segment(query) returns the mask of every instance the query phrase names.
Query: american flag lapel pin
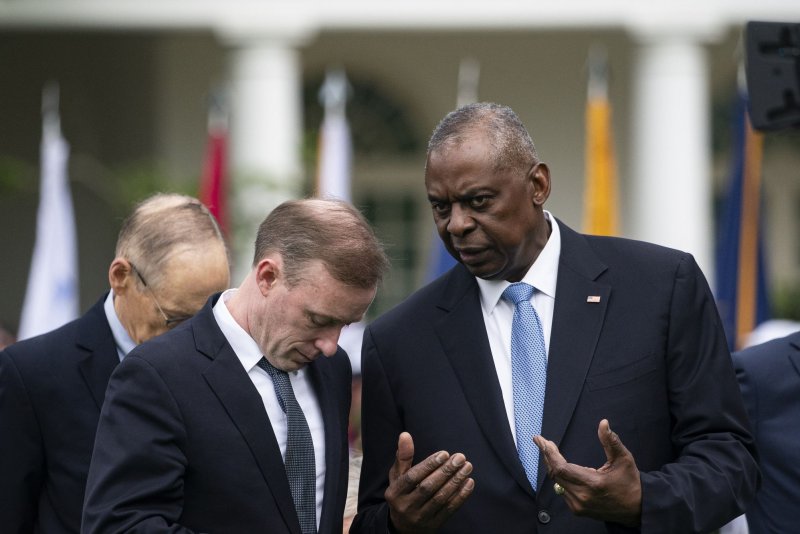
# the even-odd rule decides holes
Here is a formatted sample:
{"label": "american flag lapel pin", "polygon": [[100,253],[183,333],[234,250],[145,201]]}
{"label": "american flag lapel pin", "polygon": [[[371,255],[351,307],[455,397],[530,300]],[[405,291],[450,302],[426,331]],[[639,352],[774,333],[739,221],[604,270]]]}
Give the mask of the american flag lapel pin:
{"label": "american flag lapel pin", "polygon": [[598,295],[589,295],[591,296],[587,296],[587,298],[586,302],[589,303],[599,303],[601,299],[602,298]]}

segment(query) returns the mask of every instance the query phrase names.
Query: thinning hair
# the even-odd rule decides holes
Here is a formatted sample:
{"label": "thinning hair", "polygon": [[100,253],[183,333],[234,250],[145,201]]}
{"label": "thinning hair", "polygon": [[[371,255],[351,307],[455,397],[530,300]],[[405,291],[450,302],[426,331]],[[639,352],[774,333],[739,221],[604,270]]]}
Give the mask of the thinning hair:
{"label": "thinning hair", "polygon": [[427,155],[446,149],[450,146],[457,146],[474,134],[478,132],[486,136],[492,148],[493,165],[496,170],[517,169],[526,171],[539,160],[531,136],[515,112],[509,107],[493,103],[484,102],[465,105],[447,114],[434,129],[427,147]]}
{"label": "thinning hair", "polygon": [[227,251],[224,240],[216,220],[206,207],[196,198],[176,193],[158,193],[140,202],[123,222],[116,245],[116,256],[124,258],[131,262],[150,285],[158,286],[165,272],[168,260],[174,255],[190,249],[204,250],[211,243],[218,242]]}
{"label": "thinning hair", "polygon": [[313,260],[320,260],[331,275],[339,281],[352,287],[371,288],[378,285],[389,266],[389,261],[381,244],[363,215],[347,202],[330,199],[302,199],[284,202],[274,209],[259,226],[255,244],[254,266],[268,254],[276,252],[282,256],[287,283],[292,286],[302,280],[304,269]]}

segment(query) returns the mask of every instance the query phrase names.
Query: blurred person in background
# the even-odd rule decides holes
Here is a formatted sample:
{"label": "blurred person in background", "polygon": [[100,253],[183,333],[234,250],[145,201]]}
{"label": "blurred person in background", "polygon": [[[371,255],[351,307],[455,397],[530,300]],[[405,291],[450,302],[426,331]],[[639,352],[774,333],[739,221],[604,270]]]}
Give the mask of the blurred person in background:
{"label": "blurred person in background", "polygon": [[800,331],[784,337],[764,342],[737,352],[733,354],[733,363],[753,430],[759,455],[759,463],[762,474],[762,484],[753,502],[748,505],[746,512],[747,525],[751,534],[780,534],[797,531],[797,519],[800,512],[800,428]]}
{"label": "blurred person in background", "polygon": [[168,331],[196,313],[211,295],[229,287],[229,266],[226,246],[215,219],[197,199],[177,194],[158,194],[139,203],[123,223],[108,274],[110,289],[84,316],[53,331],[9,346],[0,355],[0,525],[2,532],[79,533],[85,485],[101,409],[111,373],[135,346]]}

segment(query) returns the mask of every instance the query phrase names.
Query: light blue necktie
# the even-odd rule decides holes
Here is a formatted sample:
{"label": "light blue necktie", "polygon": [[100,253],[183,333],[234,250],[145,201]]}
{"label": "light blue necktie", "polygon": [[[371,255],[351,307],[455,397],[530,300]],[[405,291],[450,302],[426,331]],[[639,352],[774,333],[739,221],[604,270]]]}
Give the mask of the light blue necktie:
{"label": "light blue necktie", "polygon": [[257,365],[266,371],[272,379],[275,391],[280,405],[287,417],[287,442],[285,460],[285,467],[291,492],[303,534],[316,533],[316,482],[314,448],[311,434],[302,410],[294,394],[290,379],[287,373],[272,366],[264,356]]}
{"label": "light blue necktie", "polygon": [[542,324],[530,300],[534,290],[533,286],[523,283],[513,283],[504,291],[502,298],[516,304],[512,323],[511,348],[513,395],[515,425],[518,454],[532,487],[536,492],[539,450],[531,438],[541,433],[542,419],[545,395],[547,360]]}

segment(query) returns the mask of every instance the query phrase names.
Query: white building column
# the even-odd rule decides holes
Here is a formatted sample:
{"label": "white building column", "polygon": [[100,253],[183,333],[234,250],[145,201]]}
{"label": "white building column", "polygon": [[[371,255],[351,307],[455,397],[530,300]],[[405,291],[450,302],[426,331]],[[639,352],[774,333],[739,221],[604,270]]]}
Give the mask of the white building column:
{"label": "white building column", "polygon": [[691,252],[709,281],[713,278],[713,229],[710,121],[707,57],[702,42],[693,36],[675,33],[640,37],[634,69],[633,149],[632,204],[632,220],[627,226],[628,234],[641,239]]}
{"label": "white building column", "polygon": [[301,193],[302,176],[301,153],[302,131],[302,72],[297,39],[272,36],[227,39],[230,46],[229,58],[230,134],[230,167],[233,178],[231,215],[235,225],[233,235],[233,283],[238,284],[249,271],[252,261],[253,245],[258,225],[273,208],[285,200],[296,197]]}

